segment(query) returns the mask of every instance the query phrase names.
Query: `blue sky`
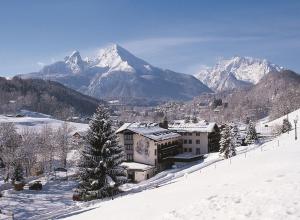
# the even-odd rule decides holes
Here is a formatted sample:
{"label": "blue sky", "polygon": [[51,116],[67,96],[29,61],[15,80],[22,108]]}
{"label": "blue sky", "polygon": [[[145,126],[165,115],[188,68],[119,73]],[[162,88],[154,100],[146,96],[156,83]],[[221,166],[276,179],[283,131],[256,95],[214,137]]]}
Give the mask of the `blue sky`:
{"label": "blue sky", "polygon": [[264,0],[240,1],[228,0],[224,1],[178,0],[102,0],[53,0],[49,1],[31,0],[22,1],[12,0],[1,0],[0,5],[0,76],[9,76],[19,73],[25,73],[39,70],[41,66],[62,59],[72,51],[76,49],[80,51],[83,57],[110,43],[117,43],[155,66],[171,69],[179,72],[194,73],[203,66],[211,66],[221,57],[228,58],[235,55],[265,58],[277,64],[300,72],[300,0],[270,1]]}

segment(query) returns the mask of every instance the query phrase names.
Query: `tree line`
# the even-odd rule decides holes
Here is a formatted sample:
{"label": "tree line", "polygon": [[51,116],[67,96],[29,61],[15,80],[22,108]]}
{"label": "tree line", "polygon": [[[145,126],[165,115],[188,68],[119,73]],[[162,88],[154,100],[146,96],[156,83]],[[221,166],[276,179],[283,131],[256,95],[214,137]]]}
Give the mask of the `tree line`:
{"label": "tree line", "polygon": [[25,175],[28,176],[36,175],[53,171],[54,166],[67,167],[67,155],[70,149],[79,147],[78,142],[70,135],[73,130],[66,122],[56,129],[46,124],[39,132],[34,129],[26,128],[18,133],[14,123],[0,123],[0,157],[1,165],[4,170],[4,180],[9,181],[14,179],[16,173],[20,172],[20,168]]}

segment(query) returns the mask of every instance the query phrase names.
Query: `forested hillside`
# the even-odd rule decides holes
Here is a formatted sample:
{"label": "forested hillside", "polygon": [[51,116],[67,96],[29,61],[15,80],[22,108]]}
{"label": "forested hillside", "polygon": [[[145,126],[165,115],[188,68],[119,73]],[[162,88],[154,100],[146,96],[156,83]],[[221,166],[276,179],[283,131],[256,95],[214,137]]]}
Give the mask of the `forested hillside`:
{"label": "forested hillside", "polygon": [[101,101],[68,88],[59,83],[51,81],[46,81],[39,79],[22,79],[15,77],[9,80],[5,78],[0,77],[0,114],[4,113],[8,114],[17,112],[21,109],[26,109],[56,116],[60,118],[64,118],[76,114],[85,115],[89,115],[93,113],[98,105]]}

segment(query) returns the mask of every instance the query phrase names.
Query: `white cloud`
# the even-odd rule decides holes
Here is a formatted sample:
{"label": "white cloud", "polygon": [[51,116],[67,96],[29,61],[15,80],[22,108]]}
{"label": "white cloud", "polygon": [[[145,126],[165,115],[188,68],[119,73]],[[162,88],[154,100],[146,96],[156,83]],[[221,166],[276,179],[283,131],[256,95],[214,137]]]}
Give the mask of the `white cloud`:
{"label": "white cloud", "polygon": [[161,38],[149,38],[143,39],[124,42],[121,42],[121,46],[124,46],[126,49],[131,50],[138,54],[144,54],[155,53],[165,49],[169,47],[173,47],[188,44],[206,42],[210,40],[209,38],[193,37],[165,37]]}
{"label": "white cloud", "polygon": [[45,66],[45,63],[43,62],[37,62],[37,64],[40,68],[41,67]]}
{"label": "white cloud", "polygon": [[210,66],[203,64],[193,64],[188,66],[184,69],[184,73],[190,74],[194,74],[200,71],[201,70],[206,70],[211,68]]}
{"label": "white cloud", "polygon": [[145,55],[157,53],[166,49],[170,47],[175,47],[190,44],[195,44],[211,42],[220,42],[225,41],[223,42],[247,41],[260,39],[257,37],[248,36],[244,36],[242,37],[170,37],[148,38],[129,41],[121,42],[121,46],[123,46],[127,49],[139,55]]}

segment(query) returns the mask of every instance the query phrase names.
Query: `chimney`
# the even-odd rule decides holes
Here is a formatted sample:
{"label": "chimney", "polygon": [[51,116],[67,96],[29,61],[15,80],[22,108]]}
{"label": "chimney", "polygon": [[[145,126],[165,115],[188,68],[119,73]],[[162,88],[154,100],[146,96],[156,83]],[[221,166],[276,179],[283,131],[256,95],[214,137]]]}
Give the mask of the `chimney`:
{"label": "chimney", "polygon": [[168,121],[166,116],[165,114],[163,120],[160,124],[159,122],[159,127],[166,129],[168,129]]}

